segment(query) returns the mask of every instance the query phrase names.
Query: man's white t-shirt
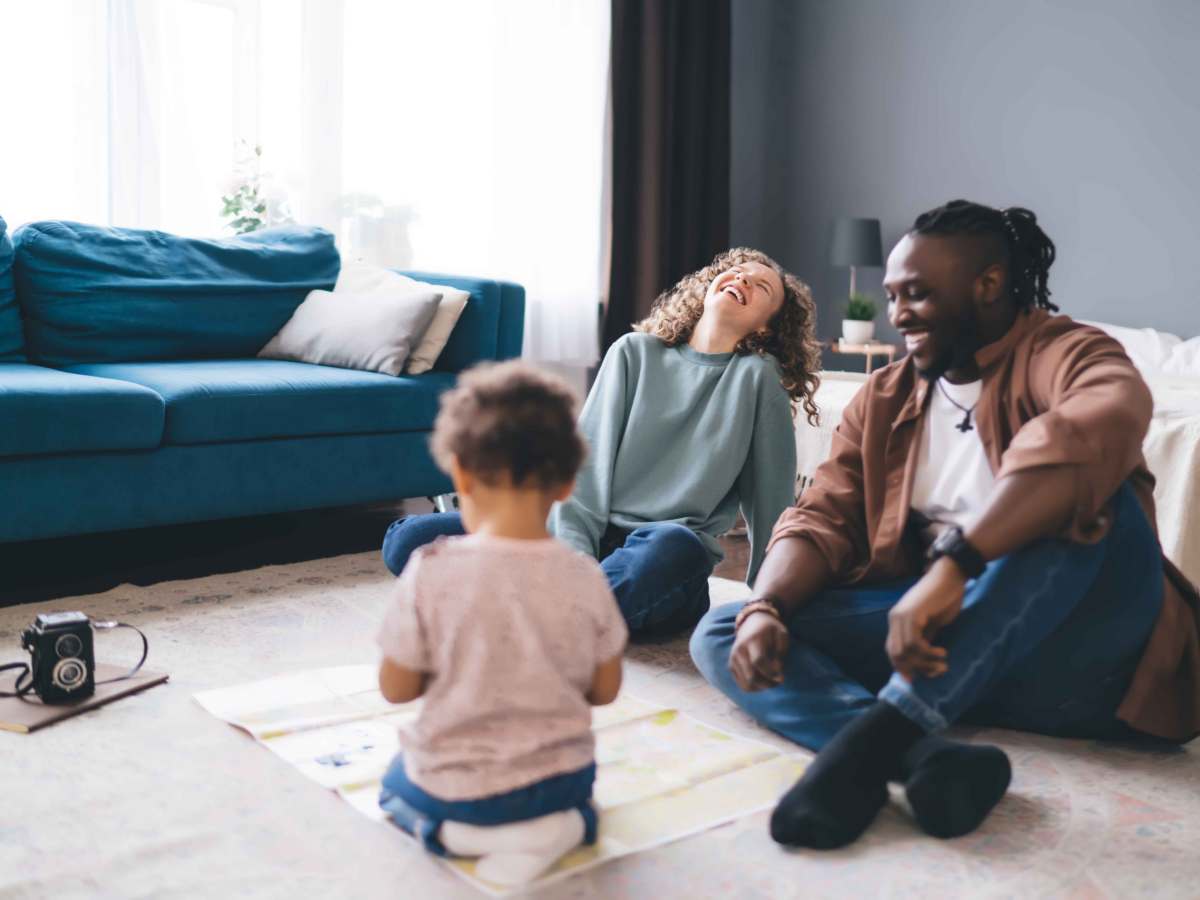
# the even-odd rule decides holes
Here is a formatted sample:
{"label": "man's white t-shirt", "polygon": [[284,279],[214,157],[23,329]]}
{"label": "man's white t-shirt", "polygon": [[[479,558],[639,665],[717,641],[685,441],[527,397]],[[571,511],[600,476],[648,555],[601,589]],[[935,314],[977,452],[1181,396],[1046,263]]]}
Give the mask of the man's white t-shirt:
{"label": "man's white t-shirt", "polygon": [[930,521],[923,535],[930,543],[949,525],[964,527],[971,515],[981,509],[991,491],[995,480],[971,413],[971,429],[964,431],[959,428],[964,419],[964,410],[973,410],[979,399],[982,386],[981,380],[958,386],[941,379],[932,386],[932,395],[923,422],[910,507]]}

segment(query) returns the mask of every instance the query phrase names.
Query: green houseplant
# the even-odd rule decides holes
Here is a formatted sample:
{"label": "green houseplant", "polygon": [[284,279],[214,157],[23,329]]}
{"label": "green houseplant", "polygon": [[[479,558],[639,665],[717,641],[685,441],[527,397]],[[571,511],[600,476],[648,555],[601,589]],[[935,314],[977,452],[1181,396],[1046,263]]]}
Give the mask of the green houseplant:
{"label": "green houseplant", "polygon": [[844,342],[851,344],[866,344],[874,338],[874,321],[877,311],[877,306],[875,300],[869,296],[861,293],[852,293],[848,300],[844,317],[842,323],[842,338]]}
{"label": "green houseplant", "polygon": [[265,227],[267,223],[267,203],[262,194],[261,160],[262,147],[257,145],[252,148],[252,152],[246,152],[250,149],[244,141],[239,143],[240,158],[237,162],[235,180],[229,193],[222,196],[222,218],[227,219],[227,225],[238,234],[245,234]]}
{"label": "green houseplant", "polygon": [[261,145],[252,145],[243,139],[235,144],[235,166],[233,174],[221,198],[222,204],[221,217],[226,220],[226,226],[238,234],[245,234],[270,226],[293,221],[286,197],[279,182],[271,178],[263,168],[263,149]]}

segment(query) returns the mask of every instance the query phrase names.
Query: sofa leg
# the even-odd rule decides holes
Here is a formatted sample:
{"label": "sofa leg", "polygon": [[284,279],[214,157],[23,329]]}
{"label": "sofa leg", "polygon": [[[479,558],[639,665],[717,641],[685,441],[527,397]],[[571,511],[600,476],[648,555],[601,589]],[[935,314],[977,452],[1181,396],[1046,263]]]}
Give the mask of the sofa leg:
{"label": "sofa leg", "polygon": [[445,512],[456,511],[459,506],[457,494],[453,493],[447,493],[428,498],[434,506],[437,512]]}

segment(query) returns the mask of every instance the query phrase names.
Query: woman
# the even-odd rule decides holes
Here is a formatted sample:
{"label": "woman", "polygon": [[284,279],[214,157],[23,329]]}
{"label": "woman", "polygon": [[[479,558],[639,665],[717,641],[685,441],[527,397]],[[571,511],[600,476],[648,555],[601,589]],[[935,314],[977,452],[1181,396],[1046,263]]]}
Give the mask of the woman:
{"label": "woman", "polygon": [[[808,287],[760,251],[737,247],[717,256],[710,265],[688,276],[656,299],[650,316],[609,348],[581,414],[580,427],[591,449],[570,497],[552,511],[549,526],[557,537],[600,561],[633,637],[658,638],[691,629],[708,608],[708,576],[723,557],[717,538],[732,527],[740,507],[749,529],[751,552],[746,581],[753,583],[772,527],[781,512],[794,501],[795,453],[791,402],[801,403],[810,421],[814,421],[819,351],[814,335],[815,308]],[[387,566],[398,575],[413,550],[443,534],[463,533],[457,512],[403,518],[390,527],[382,549]]]}

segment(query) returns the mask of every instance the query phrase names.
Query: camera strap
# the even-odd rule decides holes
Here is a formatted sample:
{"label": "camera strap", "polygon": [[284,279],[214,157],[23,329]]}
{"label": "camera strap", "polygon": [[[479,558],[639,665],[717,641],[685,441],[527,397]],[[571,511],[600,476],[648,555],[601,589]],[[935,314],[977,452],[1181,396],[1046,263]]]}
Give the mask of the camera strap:
{"label": "camera strap", "polygon": [[[130,678],[140,670],[148,655],[148,640],[145,634],[139,629],[131,624],[112,621],[93,621],[89,624],[96,630],[112,630],[118,628],[129,628],[138,633],[142,643],[142,654],[136,665],[128,672],[123,675],[97,682],[95,684],[106,684]],[[0,672],[12,670],[20,670],[14,685],[15,691],[0,691],[0,697],[24,697],[33,690],[32,673],[29,664],[21,662],[0,665]],[[31,679],[22,685],[25,678]]]}
{"label": "camera strap", "polygon": [[93,628],[99,630],[110,630],[118,628],[128,628],[133,630],[141,637],[142,647],[142,654],[136,665],[128,672],[123,675],[97,682],[97,684],[105,684],[127,679],[136,674],[142,667],[148,655],[148,640],[145,634],[139,629],[131,624],[112,621],[92,621]]}
{"label": "camera strap", "polygon": [[[33,685],[29,664],[22,662],[0,665],[0,672],[17,669],[21,670],[16,679],[15,686],[16,690],[12,692],[4,691],[0,691],[0,697],[23,697],[32,691]],[[22,685],[22,680],[26,678],[31,678],[28,682]]]}

